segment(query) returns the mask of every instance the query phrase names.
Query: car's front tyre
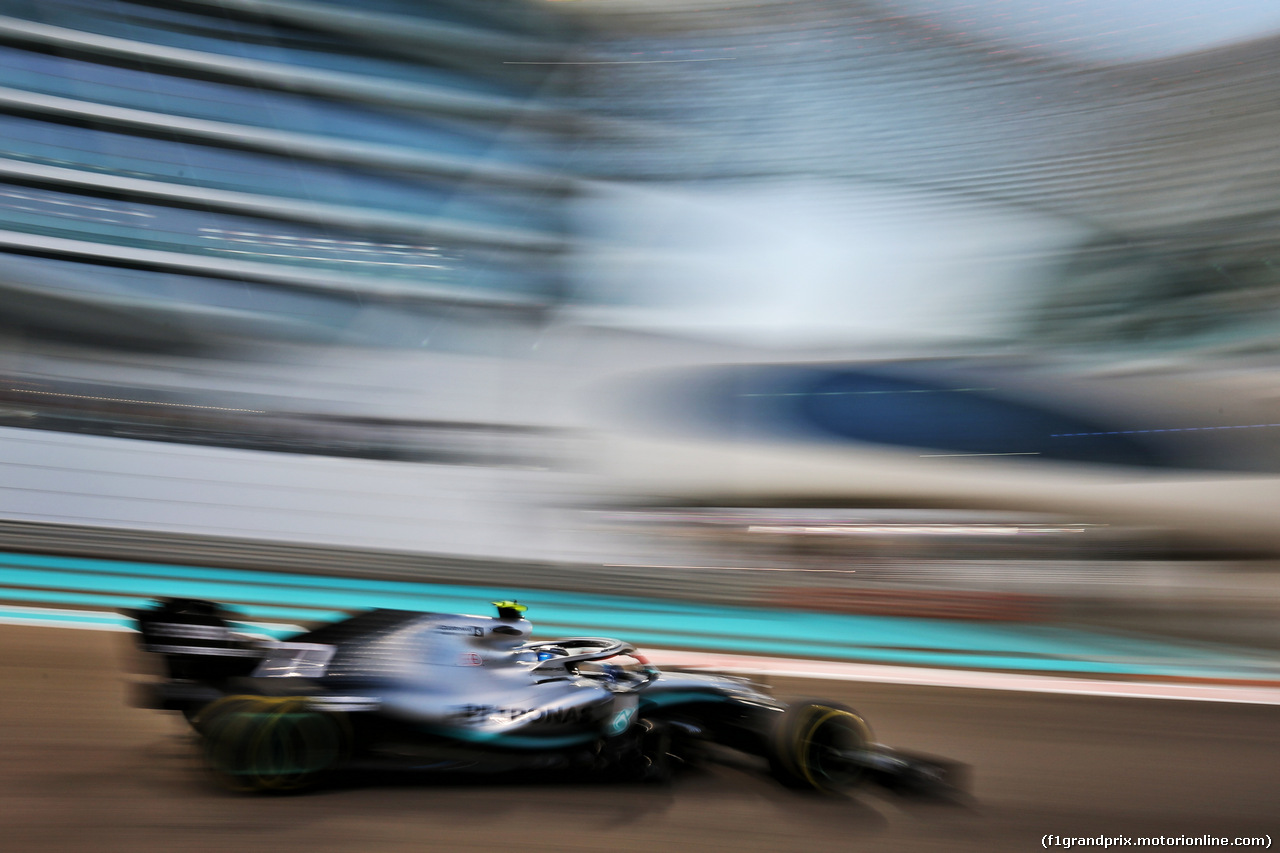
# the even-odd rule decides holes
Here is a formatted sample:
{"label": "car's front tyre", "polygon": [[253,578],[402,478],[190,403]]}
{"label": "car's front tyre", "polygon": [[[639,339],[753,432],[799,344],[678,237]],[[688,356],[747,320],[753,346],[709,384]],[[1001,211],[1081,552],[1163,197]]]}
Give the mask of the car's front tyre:
{"label": "car's front tyre", "polygon": [[863,781],[866,771],[859,759],[873,740],[870,728],[858,713],[840,704],[817,701],[806,701],[790,705],[780,716],[770,738],[768,755],[771,772],[778,781],[789,787],[812,790],[824,793],[838,793],[856,786]]}

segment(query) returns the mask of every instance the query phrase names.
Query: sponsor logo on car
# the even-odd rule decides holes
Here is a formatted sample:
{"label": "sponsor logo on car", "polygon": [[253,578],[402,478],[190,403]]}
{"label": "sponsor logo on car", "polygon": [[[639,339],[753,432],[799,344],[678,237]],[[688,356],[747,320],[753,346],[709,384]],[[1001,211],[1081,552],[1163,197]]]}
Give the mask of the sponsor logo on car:
{"label": "sponsor logo on car", "polygon": [[585,722],[591,720],[593,708],[587,707],[576,707],[545,709],[533,708],[504,707],[485,705],[464,705],[455,707],[454,716],[472,724],[484,722],[511,722],[559,724],[572,724]]}
{"label": "sponsor logo on car", "polygon": [[479,637],[484,633],[483,628],[475,626],[462,626],[442,625],[437,627],[437,631],[441,633],[452,634],[462,634]]}
{"label": "sponsor logo on car", "polygon": [[606,733],[610,735],[619,735],[626,731],[630,724],[637,710],[636,707],[622,708],[614,714],[607,725],[606,729]]}

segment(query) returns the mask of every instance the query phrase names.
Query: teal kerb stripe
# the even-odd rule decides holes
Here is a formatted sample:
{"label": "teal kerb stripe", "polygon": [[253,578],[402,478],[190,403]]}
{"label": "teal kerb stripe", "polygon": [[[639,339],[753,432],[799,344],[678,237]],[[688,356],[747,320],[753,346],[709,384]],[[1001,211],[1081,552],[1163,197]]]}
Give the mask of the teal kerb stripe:
{"label": "teal kerb stripe", "polygon": [[816,613],[493,586],[472,586],[374,580],[24,554],[0,553],[0,599],[36,604],[69,603],[107,608],[141,604],[155,596],[190,596],[232,604],[245,618],[308,621],[308,617],[337,618],[340,612],[378,607],[449,613],[488,613],[485,602],[498,598],[517,598],[529,605],[539,637],[568,628],[567,633],[618,636],[643,645],[775,655],[994,669],[1109,673],[1268,677],[1278,671],[1274,656],[1219,644],[1156,641],[1043,625],[970,624],[927,619]]}
{"label": "teal kerb stripe", "polygon": [[[236,603],[251,611],[269,605],[345,610],[384,607],[443,612],[477,612],[488,599],[516,597],[533,606],[534,623],[599,624],[611,634],[635,638],[641,633],[687,634],[691,625],[721,648],[760,651],[759,641],[774,641],[776,653],[799,653],[814,636],[840,638],[840,646],[896,650],[934,661],[928,649],[946,649],[978,655],[999,655],[1004,652],[1103,660],[1121,658],[1123,667],[1136,658],[1162,663],[1172,656],[1173,645],[1124,639],[1042,626],[960,625],[935,620],[805,613],[730,606],[711,606],[667,600],[481,586],[474,587],[402,581],[384,581],[32,555],[0,554],[0,583],[77,592],[190,596]],[[1216,664],[1222,654],[1181,644],[1175,654],[1184,661],[1200,658],[1207,664]],[[1025,669],[1029,661],[1013,661],[999,665]],[[830,657],[830,642],[824,651],[803,653]],[[280,613],[279,618],[303,619],[307,617]],[[684,636],[682,644],[702,645]]]}
{"label": "teal kerb stripe", "polygon": [[[648,599],[637,596],[614,596],[598,594],[518,589],[508,586],[441,584],[419,581],[392,581],[322,575],[311,575],[263,570],[221,569],[204,567],[0,552],[0,579],[11,569],[36,569],[58,573],[91,573],[107,583],[114,577],[150,577],[166,580],[204,580],[223,581],[247,591],[258,585],[277,592],[290,587],[304,588],[308,591],[352,591],[386,593],[412,597],[427,594],[438,597],[465,599],[472,604],[493,597],[509,597],[517,591],[522,602],[537,603],[549,602],[616,614],[630,611],[678,614],[700,614],[704,609],[696,604],[665,599]],[[756,608],[734,608],[752,612]]]}
{"label": "teal kerb stripe", "polygon": [[[0,586],[0,600],[33,602],[56,605],[88,605],[115,609],[124,608],[143,608],[151,606],[157,600],[153,596],[119,595],[108,593],[87,593],[56,590],[8,588]],[[282,619],[309,621],[333,621],[348,615],[345,611],[296,608],[285,606],[242,606],[222,603],[235,615],[257,618]],[[5,577],[0,571],[0,580]]]}
{"label": "teal kerb stripe", "polygon": [[110,626],[127,627],[132,628],[132,621],[126,617],[111,614],[79,613],[72,611],[64,611],[52,613],[45,613],[13,609],[7,609],[0,606],[0,617],[7,619],[20,620],[33,623],[45,622],[59,624],[76,624]]}
{"label": "teal kerb stripe", "polygon": [[[45,612],[35,609],[26,609],[0,605],[0,623],[19,623],[37,625],[46,624],[55,625],[79,625],[128,628],[134,629],[133,619],[118,614],[68,611],[57,611]],[[234,620],[230,623],[234,630],[256,634],[265,635],[278,640],[293,636],[297,633],[293,626],[285,627],[269,627],[251,622]]]}
{"label": "teal kerb stripe", "polygon": [[[841,645],[924,646],[986,653],[1004,651],[1059,652],[1065,644],[1044,632],[1014,631],[994,626],[954,626],[934,621],[803,613],[738,607],[718,607],[639,598],[629,599],[572,593],[400,582],[375,582],[336,578],[222,570],[208,570],[75,559],[58,568],[0,568],[0,584],[56,589],[68,593],[86,592],[160,596],[186,596],[230,602],[256,610],[263,605],[351,609],[385,607],[444,612],[468,612],[492,597],[516,597],[537,607],[531,615],[538,622],[607,623],[609,632],[631,636],[639,632],[685,632],[692,623],[701,635],[717,638],[724,648],[735,648],[738,638],[769,639],[788,643],[803,642],[817,635],[843,638]],[[252,582],[183,577],[196,574],[232,575]],[[37,561],[34,557],[17,560],[11,555],[0,558],[0,564]],[[88,563],[113,567],[104,573],[89,570]],[[125,574],[126,568],[146,568],[145,575]],[[57,558],[41,557],[38,562],[50,563]],[[1070,638],[1079,646],[1079,635]],[[862,637],[875,636],[868,644]]]}

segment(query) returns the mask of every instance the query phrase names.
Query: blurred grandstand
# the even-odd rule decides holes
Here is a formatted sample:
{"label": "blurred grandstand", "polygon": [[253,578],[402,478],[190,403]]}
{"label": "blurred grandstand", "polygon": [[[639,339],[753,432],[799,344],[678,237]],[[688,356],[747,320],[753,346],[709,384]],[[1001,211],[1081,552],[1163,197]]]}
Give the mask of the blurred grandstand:
{"label": "blurred grandstand", "polygon": [[[1115,63],[1077,57],[1079,37],[1055,41],[1052,23],[1038,39],[1012,39],[1007,20],[983,19],[982,4],[968,6],[966,26],[957,26],[944,14],[911,13],[922,4],[831,0],[795,3],[697,2],[589,2],[572,4],[596,24],[598,41],[611,55],[635,62],[605,65],[592,75],[591,110],[669,123],[680,129],[660,148],[640,138],[599,149],[599,173],[708,188],[756,186],[761,197],[776,197],[778,185],[797,186],[819,218],[836,220],[822,235],[841,235],[871,256],[856,236],[886,217],[903,219],[891,238],[900,255],[936,251],[956,219],[1000,220],[988,232],[1036,221],[1051,238],[1010,245],[998,232],[965,237],[981,251],[986,281],[951,262],[948,287],[939,286],[939,267],[917,294],[954,306],[942,291],[960,288],[973,300],[959,312],[924,315],[938,328],[915,330],[914,341],[983,336],[1037,348],[1052,346],[1112,361],[1171,351],[1272,353],[1276,336],[1277,184],[1280,156],[1275,145],[1276,36],[1269,35],[1183,54]],[[877,308],[871,263],[841,258],[864,303]],[[990,281],[1010,262],[1019,264],[1016,285],[993,292]],[[854,312],[849,302],[829,297],[817,311]],[[797,260],[791,286],[803,288],[806,266]],[[899,256],[894,285],[913,269]],[[658,213],[641,223],[655,228]],[[999,330],[985,320],[999,314]]]}
{"label": "blurred grandstand", "polygon": [[0,74],[4,148],[0,160],[6,325],[30,335],[94,338],[114,346],[187,347],[233,338],[418,345],[441,320],[468,312],[529,312],[546,305],[561,286],[557,258],[565,242],[560,201],[568,188],[558,141],[574,122],[553,102],[555,71],[531,61],[557,54],[557,23],[528,3],[437,3],[217,2],[152,3],[60,0],[49,3],[7,3],[0,21]]}
{"label": "blurred grandstand", "polygon": [[[1271,556],[1280,546],[1270,507],[1280,500],[1276,344],[1280,339],[1276,37],[1117,64],[1017,43],[886,2],[617,2],[246,0],[52,0],[5,3],[0,18],[0,336],[0,467],[4,540],[22,546],[235,563],[309,561],[354,567],[401,571],[631,590],[638,584],[715,600],[814,607],[823,597],[864,613],[938,604],[897,593],[982,592],[972,607],[1042,615],[1044,601],[1152,600],[1156,589],[1201,602],[1227,575],[1167,568],[1169,556]],[[972,441],[944,428],[869,437],[865,430],[761,430],[756,414],[777,415],[812,389],[745,388],[772,365],[857,364],[924,384],[907,391],[973,392],[1017,423],[1033,409],[1091,445],[1075,455]],[[1237,575],[1222,606],[1280,604],[1271,576]],[[737,365],[714,434],[705,431],[707,365]]]}

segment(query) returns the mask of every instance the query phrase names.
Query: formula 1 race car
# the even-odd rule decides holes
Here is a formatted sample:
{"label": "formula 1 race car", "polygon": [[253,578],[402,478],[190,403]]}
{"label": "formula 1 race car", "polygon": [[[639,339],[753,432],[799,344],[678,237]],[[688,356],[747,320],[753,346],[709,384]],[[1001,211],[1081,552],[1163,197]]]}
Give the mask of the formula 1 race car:
{"label": "formula 1 race car", "polygon": [[900,753],[874,743],[868,726],[856,712],[835,703],[812,701],[784,705],[742,678],[656,670],[632,645],[594,636],[530,642],[531,625],[516,602],[496,602],[496,618],[376,609],[275,642],[232,631],[229,612],[213,602],[166,598],[150,609],[124,611],[137,622],[141,648],[163,661],[163,678],[139,685],[139,705],[183,712],[199,735],[208,767],[225,786],[242,791],[283,791],[311,787],[335,771],[364,767],[473,772],[568,770],[634,781],[666,781],[677,767],[730,749],[755,756],[784,785],[832,794],[868,781],[902,792],[944,796],[955,791],[957,765]]}

